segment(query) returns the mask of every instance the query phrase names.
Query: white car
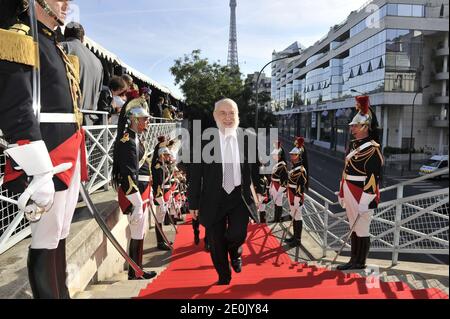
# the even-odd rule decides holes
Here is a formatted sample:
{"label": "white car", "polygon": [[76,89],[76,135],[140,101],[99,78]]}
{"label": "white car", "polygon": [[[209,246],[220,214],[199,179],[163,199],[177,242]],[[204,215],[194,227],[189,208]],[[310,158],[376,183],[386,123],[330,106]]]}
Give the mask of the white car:
{"label": "white car", "polygon": [[[442,169],[448,167],[448,155],[435,155],[430,158],[426,164],[420,167],[419,171],[419,175],[423,176],[424,175],[432,173],[440,169]],[[448,179],[448,173],[447,173],[437,177],[447,177]]]}

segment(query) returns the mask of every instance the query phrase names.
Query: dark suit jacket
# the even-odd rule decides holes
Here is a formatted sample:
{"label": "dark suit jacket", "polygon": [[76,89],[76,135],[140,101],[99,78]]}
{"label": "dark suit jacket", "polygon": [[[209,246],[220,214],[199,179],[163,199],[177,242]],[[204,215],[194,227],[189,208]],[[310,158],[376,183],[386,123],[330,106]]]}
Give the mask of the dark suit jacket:
{"label": "dark suit jacket", "polygon": [[[217,135],[214,141],[216,155],[215,160],[211,163],[206,163],[202,157],[201,163],[194,163],[190,165],[188,177],[188,201],[190,210],[195,210],[199,209],[199,215],[200,223],[205,226],[210,226],[220,218],[219,214],[223,175],[222,169],[220,139],[217,130]],[[248,138],[242,139],[243,133],[242,129],[238,128],[238,140],[241,159],[241,195],[250,216],[257,216],[257,210],[250,185],[253,183],[256,193],[263,194],[263,185],[261,185],[259,177],[259,168],[254,159],[256,150],[249,149],[248,144]],[[211,141],[202,141],[202,151]]]}

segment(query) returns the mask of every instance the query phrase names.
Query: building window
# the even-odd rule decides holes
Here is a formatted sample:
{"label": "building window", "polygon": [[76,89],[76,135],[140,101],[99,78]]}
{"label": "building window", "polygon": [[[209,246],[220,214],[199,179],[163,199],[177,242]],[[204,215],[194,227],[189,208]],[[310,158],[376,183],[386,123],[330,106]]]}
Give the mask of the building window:
{"label": "building window", "polygon": [[357,75],[359,76],[363,74],[361,65],[360,64]]}
{"label": "building window", "polygon": [[370,61],[367,69],[367,73],[372,72],[373,71],[371,62]]}
{"label": "building window", "polygon": [[384,68],[384,64],[383,59],[381,56],[380,61],[378,67],[378,69],[383,69]]}
{"label": "building window", "polygon": [[350,73],[349,78],[350,79],[354,78],[353,69],[352,69]]}

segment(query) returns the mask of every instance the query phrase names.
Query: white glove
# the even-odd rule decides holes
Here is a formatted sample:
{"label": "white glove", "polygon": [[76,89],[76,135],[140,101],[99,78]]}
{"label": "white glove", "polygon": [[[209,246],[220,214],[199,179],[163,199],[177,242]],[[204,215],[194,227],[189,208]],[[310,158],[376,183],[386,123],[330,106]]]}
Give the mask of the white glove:
{"label": "white glove", "polygon": [[338,201],[340,205],[344,210],[345,208],[344,198],[343,198],[338,195],[338,197],[337,195]]}
{"label": "white glove", "polygon": [[[15,161],[17,165],[14,169],[21,169],[29,176],[34,178],[18,199],[18,206],[20,210],[33,215],[43,208],[47,212],[53,204],[55,190],[53,180],[52,182],[53,175],[66,171],[72,167],[72,163],[66,163],[53,167],[48,151],[44,142],[42,140],[27,144],[10,148],[4,152]],[[37,215],[32,219],[37,221]]]}
{"label": "white glove", "polygon": [[[26,203],[20,203],[19,208],[27,212],[32,212],[34,206],[40,207],[45,209],[46,212],[52,207],[55,191],[54,184],[52,179],[53,177],[53,172],[47,173],[34,176],[32,181],[24,192],[30,195],[30,199],[37,205],[28,205],[22,208],[22,204],[28,204]],[[37,190],[30,194],[33,189],[33,185],[41,186]]]}
{"label": "white glove", "polygon": [[130,201],[133,206],[133,210],[130,217],[130,223],[134,225],[139,223],[144,216],[143,209],[143,201],[140,192],[136,192],[134,193],[126,196],[126,198]]}

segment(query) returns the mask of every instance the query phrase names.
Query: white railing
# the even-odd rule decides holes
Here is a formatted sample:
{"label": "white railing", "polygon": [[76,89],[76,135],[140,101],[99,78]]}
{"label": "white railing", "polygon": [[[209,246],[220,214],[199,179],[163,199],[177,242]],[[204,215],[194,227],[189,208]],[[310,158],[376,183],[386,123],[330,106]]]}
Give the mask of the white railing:
{"label": "white railing", "polygon": [[[371,251],[382,252],[388,252],[392,254],[392,264],[397,265],[399,253],[430,254],[449,254],[449,188],[442,189],[405,198],[403,196],[404,187],[410,185],[448,173],[448,167],[437,172],[397,184],[380,190],[381,193],[396,190],[396,199],[380,203],[378,207],[374,212],[370,228],[371,246]],[[324,257],[327,251],[336,251],[340,249],[350,229],[347,217],[345,212],[333,213],[329,208],[334,207],[340,207],[337,202],[333,202],[311,189],[305,197],[303,212],[303,217],[305,228],[316,242],[321,246]],[[351,246],[347,243],[344,250],[349,250]],[[269,215],[274,214],[270,210]]]}
{"label": "white railing", "polygon": [[[86,186],[90,193],[94,192],[102,188],[107,191],[111,177],[113,158],[113,147],[117,131],[117,125],[98,125],[96,126],[85,126],[87,155],[88,171],[89,181]],[[17,206],[0,199],[0,254],[4,252],[31,234],[29,223],[18,212]],[[162,120],[157,123],[152,123],[145,137],[146,145],[152,153],[157,141],[157,137],[163,135],[171,138],[175,137],[176,131],[175,129],[180,126],[180,122]],[[12,199],[17,199],[20,194],[14,194],[1,187],[3,183],[3,168],[5,164],[5,156],[1,153],[0,158],[1,173],[0,176],[0,195]]]}

